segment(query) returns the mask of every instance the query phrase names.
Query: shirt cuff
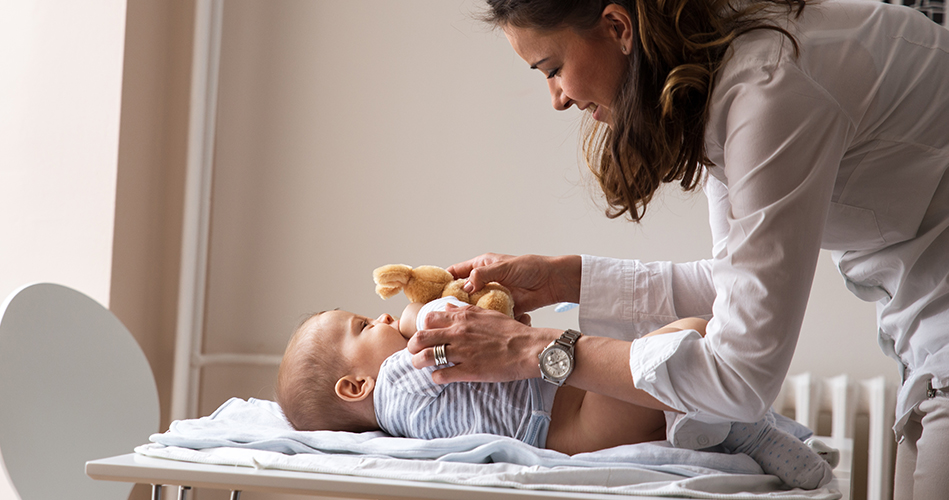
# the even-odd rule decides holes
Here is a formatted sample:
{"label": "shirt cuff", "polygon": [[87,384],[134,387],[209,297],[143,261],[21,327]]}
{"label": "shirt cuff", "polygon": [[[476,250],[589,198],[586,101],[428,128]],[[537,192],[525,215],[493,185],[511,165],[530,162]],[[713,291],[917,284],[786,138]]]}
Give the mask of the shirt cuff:
{"label": "shirt cuff", "polygon": [[648,393],[664,404],[681,412],[689,414],[695,413],[695,409],[686,408],[672,386],[666,363],[678,349],[681,343],[687,340],[697,340],[702,338],[695,330],[683,330],[681,331],[638,339],[633,341],[630,348],[630,369],[635,387]]}
{"label": "shirt cuff", "polygon": [[685,414],[666,411],[665,413],[667,424],[667,439],[675,448],[698,450],[715,446],[723,442],[731,430],[731,423],[727,422],[709,423],[700,421],[695,419],[695,414]]}

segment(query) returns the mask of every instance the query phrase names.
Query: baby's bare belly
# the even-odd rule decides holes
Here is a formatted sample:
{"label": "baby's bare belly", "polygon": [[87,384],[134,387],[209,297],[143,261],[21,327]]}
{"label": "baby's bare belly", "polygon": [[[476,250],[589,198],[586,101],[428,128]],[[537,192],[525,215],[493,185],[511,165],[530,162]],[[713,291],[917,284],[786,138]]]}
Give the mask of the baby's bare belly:
{"label": "baby's bare belly", "polygon": [[593,451],[626,444],[632,444],[666,439],[664,412],[634,405],[595,393],[591,393],[568,386],[558,388],[551,412],[551,420],[546,443],[547,448],[569,454]]}

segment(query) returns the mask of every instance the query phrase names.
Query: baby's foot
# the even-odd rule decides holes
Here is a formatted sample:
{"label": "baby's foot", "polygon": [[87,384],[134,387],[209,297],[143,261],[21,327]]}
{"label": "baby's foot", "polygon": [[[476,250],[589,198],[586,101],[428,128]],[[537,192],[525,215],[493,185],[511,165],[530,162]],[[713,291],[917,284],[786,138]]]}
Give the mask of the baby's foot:
{"label": "baby's foot", "polygon": [[827,445],[815,437],[811,437],[804,441],[807,446],[829,464],[832,469],[835,469],[839,463],[840,459],[840,451]]}
{"label": "baby's foot", "polygon": [[775,427],[771,416],[767,415],[764,419],[754,423],[733,423],[729,434],[722,444],[728,451],[747,454],[758,463],[766,473],[777,476],[788,485],[805,489],[815,489],[825,485],[833,479],[832,467],[801,440],[786,432]]}

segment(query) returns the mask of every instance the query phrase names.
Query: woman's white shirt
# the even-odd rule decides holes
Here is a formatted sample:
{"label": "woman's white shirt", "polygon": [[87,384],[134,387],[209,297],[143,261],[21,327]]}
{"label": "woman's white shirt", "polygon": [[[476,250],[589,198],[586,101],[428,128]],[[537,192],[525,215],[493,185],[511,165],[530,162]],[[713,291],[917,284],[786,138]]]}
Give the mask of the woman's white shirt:
{"label": "woman's white shirt", "polygon": [[757,421],[775,399],[794,353],[820,248],[829,248],[849,288],[862,299],[878,302],[879,340],[885,351],[903,366],[904,383],[897,400],[898,430],[904,418],[924,397],[927,381],[938,387],[949,386],[949,140],[949,33],[912,9],[863,0],[827,0],[806,6],[802,16],[779,24],[794,35],[801,47],[799,55],[785,35],[765,29],[749,33],[734,41],[713,90],[705,143],[712,166],[706,186],[713,238],[713,255],[708,261],[680,264],[583,257],[580,324],[585,333],[631,339],[680,317],[697,316],[711,317],[705,339],[687,332],[635,340],[630,350],[630,366],[636,386],[693,418],[704,422]]}

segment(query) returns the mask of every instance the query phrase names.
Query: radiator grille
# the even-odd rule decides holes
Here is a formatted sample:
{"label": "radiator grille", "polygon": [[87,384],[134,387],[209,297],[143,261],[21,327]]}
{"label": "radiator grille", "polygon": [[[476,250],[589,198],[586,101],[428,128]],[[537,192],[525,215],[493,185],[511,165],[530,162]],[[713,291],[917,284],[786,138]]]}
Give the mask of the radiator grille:
{"label": "radiator grille", "polygon": [[879,377],[856,381],[845,375],[828,378],[817,378],[808,373],[788,376],[774,405],[777,411],[794,419],[810,428],[820,435],[829,435],[836,438],[849,438],[854,440],[853,499],[881,500],[892,498],[893,468],[895,457],[895,442],[892,427],[894,422],[896,386]]}

